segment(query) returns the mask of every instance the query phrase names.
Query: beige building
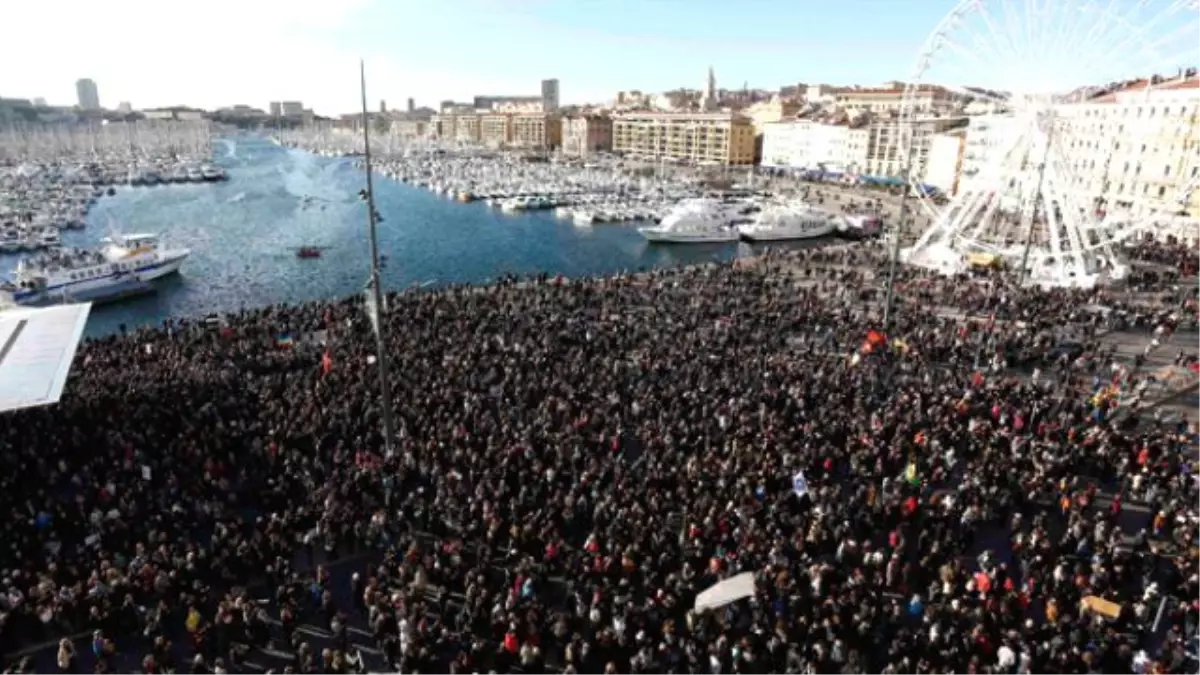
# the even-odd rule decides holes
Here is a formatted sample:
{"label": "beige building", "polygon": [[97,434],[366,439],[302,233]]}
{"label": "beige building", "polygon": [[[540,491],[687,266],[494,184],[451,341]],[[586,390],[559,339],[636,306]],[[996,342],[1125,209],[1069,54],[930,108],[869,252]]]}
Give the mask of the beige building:
{"label": "beige building", "polygon": [[755,133],[750,118],[730,113],[628,113],[616,117],[613,122],[613,151],[641,158],[656,159],[684,160],[699,164],[722,164],[745,165],[753,164],[755,157]]}
{"label": "beige building", "polygon": [[[905,107],[905,84],[897,82],[893,82],[882,88],[862,89],[842,89],[833,94],[834,102],[839,106],[848,110],[860,110],[876,114],[897,114]],[[942,87],[931,85],[920,85],[910,94],[911,104],[914,110],[925,115],[934,115],[952,111],[965,100],[962,97]]]}
{"label": "beige building", "polygon": [[513,136],[512,114],[496,113],[480,115],[480,141],[490,146],[499,147],[511,143]]}
{"label": "beige building", "polygon": [[422,119],[406,119],[402,118],[393,121],[391,125],[391,133],[398,138],[405,139],[427,138],[431,132],[431,125],[430,121]]}
{"label": "beige building", "polygon": [[430,135],[447,140],[457,140],[471,142],[479,142],[481,138],[481,127],[482,115],[472,112],[468,113],[453,111],[435,115],[431,118],[429,131]]}
{"label": "beige building", "polygon": [[547,113],[523,113],[512,115],[512,144],[522,147],[544,149],[559,148],[562,143],[562,121],[558,116]]}
{"label": "beige building", "polygon": [[562,120],[562,151],[566,154],[576,156],[586,156],[594,152],[611,151],[613,142],[613,120],[605,115],[581,115]]}
{"label": "beige building", "polygon": [[555,148],[561,144],[561,122],[556,115],[538,112],[514,112],[479,111],[467,112],[445,113],[433,116],[428,125],[428,135],[443,139],[485,143],[494,146],[515,146],[544,149]]}

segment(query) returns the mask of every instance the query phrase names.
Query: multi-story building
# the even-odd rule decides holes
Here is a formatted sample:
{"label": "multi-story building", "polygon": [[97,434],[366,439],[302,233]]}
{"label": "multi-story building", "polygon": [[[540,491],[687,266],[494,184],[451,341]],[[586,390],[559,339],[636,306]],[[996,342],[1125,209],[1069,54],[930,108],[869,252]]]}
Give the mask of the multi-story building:
{"label": "multi-story building", "polygon": [[487,113],[480,116],[480,141],[495,147],[506,145],[513,141],[513,115],[504,113]]}
{"label": "multi-story building", "polygon": [[556,115],[539,112],[504,110],[480,110],[476,111],[444,113],[432,116],[428,124],[427,133],[438,138],[485,143],[495,146],[516,146],[543,149],[557,148],[561,143],[561,122]]}
{"label": "multi-story building", "polygon": [[[839,89],[832,94],[833,100],[837,105],[848,110],[862,110],[879,115],[888,114],[897,114],[906,106],[905,89],[904,83],[892,82],[881,88],[866,89],[862,88]],[[920,85],[910,93],[908,105],[916,112],[926,116],[942,114],[954,111],[957,107],[965,102],[965,97],[939,86],[929,85]]]}
{"label": "multi-story building", "polygon": [[79,107],[84,110],[99,110],[101,107],[96,83],[92,80],[84,77],[76,82],[77,95]]}
{"label": "multi-story building", "polygon": [[627,113],[615,117],[613,124],[613,151],[641,158],[654,159],[686,160],[699,164],[725,164],[744,165],[753,164],[755,153],[755,139],[753,126],[748,118],[732,113]]}
{"label": "multi-story building", "polygon": [[594,152],[611,151],[613,142],[613,120],[605,115],[581,115],[562,120],[562,150],[564,154],[579,156],[586,156]]}
{"label": "multi-story building", "polygon": [[846,124],[828,124],[813,120],[791,120],[764,125],[762,156],[762,165],[776,168],[820,170],[836,173],[861,173],[865,167],[869,132],[863,128],[854,128]]}
{"label": "multi-story building", "polygon": [[270,116],[274,117],[278,117],[282,116],[282,103],[278,101],[273,101],[269,103],[269,112]]}
{"label": "multi-story building", "polygon": [[542,80],[541,89],[542,110],[547,113],[554,113],[559,109],[560,103],[559,80],[553,78]]}
{"label": "multi-story building", "polygon": [[281,104],[281,115],[287,117],[299,117],[304,114],[305,110],[301,101],[283,101]]}
{"label": "multi-story building", "polygon": [[1200,217],[1195,186],[1200,176],[1200,125],[1200,85],[1194,76],[1152,83],[1142,80],[1100,96],[1057,108],[1047,151],[1045,134],[1032,130],[1032,121],[1010,115],[990,115],[971,118],[965,142],[958,192],[996,189],[999,171],[1034,173],[1046,157],[1055,174],[1055,190],[1071,195],[1078,205],[1125,209],[1137,214],[1181,212]]}
{"label": "multi-story building", "polygon": [[562,133],[561,117],[548,113],[519,113],[511,115],[512,123],[512,143],[521,147],[543,149],[551,149],[561,147]]}
{"label": "multi-story building", "polygon": [[[965,118],[957,117],[927,118],[912,126],[895,118],[889,118],[873,121],[866,127],[868,140],[864,173],[870,176],[889,178],[903,178],[910,170],[912,176],[924,176],[929,155],[930,140],[935,135],[966,124]],[[908,157],[906,151],[907,134],[912,134],[912,157]],[[912,166],[907,165],[911,158]]]}
{"label": "multi-story building", "polygon": [[620,111],[648,108],[652,106],[652,96],[637,90],[617,92],[611,104],[612,109]]}

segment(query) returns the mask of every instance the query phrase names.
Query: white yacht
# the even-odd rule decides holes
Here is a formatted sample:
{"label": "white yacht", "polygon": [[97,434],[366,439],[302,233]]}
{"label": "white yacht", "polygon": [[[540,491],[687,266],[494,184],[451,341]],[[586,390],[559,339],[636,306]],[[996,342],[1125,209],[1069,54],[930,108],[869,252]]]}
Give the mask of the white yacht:
{"label": "white yacht", "polygon": [[57,250],[20,261],[16,269],[10,290],[16,303],[27,305],[49,304],[65,301],[83,301],[102,302],[145,292],[152,289],[152,281],[177,272],[190,252],[186,249],[169,249],[162,247],[158,236],[150,234],[130,234],[107,239],[100,250]]}
{"label": "white yacht", "polygon": [[0,253],[12,253],[20,251],[23,247],[20,231],[15,228],[0,230]]}
{"label": "white yacht", "polygon": [[801,202],[784,202],[766,206],[748,223],[739,226],[741,238],[750,242],[786,241],[816,238],[830,235],[837,229],[838,219],[834,214],[813,208]]}
{"label": "white yacht", "polygon": [[61,245],[60,233],[57,229],[50,227],[46,227],[36,234],[36,245],[41,248],[55,248]]}
{"label": "white yacht", "polygon": [[701,198],[683,201],[674,209],[657,225],[638,228],[639,233],[650,242],[661,243],[718,243],[738,241],[740,235],[733,222],[736,217],[736,205],[713,199]]}

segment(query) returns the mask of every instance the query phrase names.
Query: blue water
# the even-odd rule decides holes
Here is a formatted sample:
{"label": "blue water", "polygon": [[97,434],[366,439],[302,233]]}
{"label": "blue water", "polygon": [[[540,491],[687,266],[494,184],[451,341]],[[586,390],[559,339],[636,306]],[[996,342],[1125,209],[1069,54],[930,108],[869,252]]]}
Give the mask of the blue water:
{"label": "blue water", "polygon": [[[364,186],[364,174],[345,159],[325,158],[279,147],[260,139],[237,138],[216,143],[216,162],[228,169],[229,181],[217,184],[178,185],[119,189],[114,196],[102,198],[89,215],[86,230],[63,232],[65,246],[95,246],[109,231],[162,233],[169,245],[187,247],[192,251],[179,276],[160,283],[158,293],[93,309],[86,334],[100,335],[177,316],[196,316],[274,303],[334,298],[363,290],[369,271],[369,240],[365,203],[356,195]],[[548,272],[572,277],[731,258],[753,253],[746,244],[669,246],[648,245],[631,225],[600,225],[582,229],[549,213],[504,214],[483,204],[464,204],[379,176],[375,182],[377,208],[383,218],[379,233],[381,250],[388,258],[383,272],[386,289],[465,282],[483,283],[507,273]],[[297,259],[292,248],[303,245],[328,246],[320,259]],[[16,256],[0,255],[0,272],[15,267]]]}

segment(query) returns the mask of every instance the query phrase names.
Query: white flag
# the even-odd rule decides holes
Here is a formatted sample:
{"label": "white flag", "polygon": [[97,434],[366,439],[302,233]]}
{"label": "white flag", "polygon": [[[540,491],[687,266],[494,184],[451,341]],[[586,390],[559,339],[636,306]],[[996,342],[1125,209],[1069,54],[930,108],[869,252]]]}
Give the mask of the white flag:
{"label": "white flag", "polygon": [[804,497],[808,491],[808,484],[802,470],[793,476],[793,493],[799,498]]}

